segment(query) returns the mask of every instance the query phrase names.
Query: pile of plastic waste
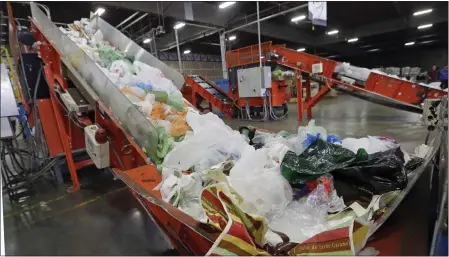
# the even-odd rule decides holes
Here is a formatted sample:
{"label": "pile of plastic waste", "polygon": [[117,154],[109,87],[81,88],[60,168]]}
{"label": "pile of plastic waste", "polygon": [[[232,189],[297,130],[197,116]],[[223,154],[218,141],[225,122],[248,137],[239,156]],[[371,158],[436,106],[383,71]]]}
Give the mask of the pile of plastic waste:
{"label": "pile of plastic waste", "polygon": [[[342,140],[337,136],[328,134],[325,128],[315,125],[314,119],[305,127],[299,127],[296,133],[281,132],[271,133],[248,129],[252,133],[240,133],[226,125],[217,115],[210,113],[203,115],[183,104],[182,94],[160,70],[138,61],[133,60],[103,39],[101,31],[94,28],[87,18],[60,29],[91,57],[116,86],[158,129],[161,147],[158,146],[158,158],[154,160],[162,174],[162,181],[155,190],[160,190],[163,199],[199,221],[207,223],[208,217],[201,203],[201,195],[205,187],[215,184],[225,184],[237,192],[243,200],[239,204],[239,208],[246,213],[265,219],[270,231],[280,232],[288,236],[291,242],[300,243],[339,224],[329,221],[329,213],[339,213],[350,205],[344,195],[352,195],[356,192],[374,196],[401,189],[407,185],[407,177],[403,166],[410,158],[393,139],[384,137],[347,138]],[[272,244],[279,243],[280,239],[267,231],[266,240]]]}
{"label": "pile of plastic waste", "polygon": [[100,29],[95,28],[95,22],[90,22],[89,19],[81,19],[80,21],[76,21],[67,28],[60,27],[60,30],[65,34],[83,50],[97,65],[101,70],[113,83],[138,109],[156,128],[158,132],[159,143],[156,156],[152,156],[153,162],[160,164],[167,153],[173,148],[175,143],[181,141],[189,129],[189,127],[186,121],[187,109],[183,99],[182,94],[174,85],[172,81],[165,77],[163,73],[158,69],[141,62],[134,60],[108,42],[103,40],[103,35]]}

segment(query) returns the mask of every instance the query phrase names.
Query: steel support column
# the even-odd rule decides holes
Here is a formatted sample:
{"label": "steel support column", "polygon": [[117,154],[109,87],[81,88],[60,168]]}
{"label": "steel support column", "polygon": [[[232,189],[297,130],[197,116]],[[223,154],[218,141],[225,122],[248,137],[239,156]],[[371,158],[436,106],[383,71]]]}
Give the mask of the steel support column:
{"label": "steel support column", "polygon": [[220,41],[221,59],[222,65],[223,77],[224,79],[228,79],[228,74],[226,60],[226,49],[225,38],[225,34],[222,32],[221,31],[219,35]]}
{"label": "steel support column", "polygon": [[178,59],[179,70],[181,74],[183,73],[181,57],[180,51],[179,42],[178,36],[177,29],[174,30],[176,43]]}

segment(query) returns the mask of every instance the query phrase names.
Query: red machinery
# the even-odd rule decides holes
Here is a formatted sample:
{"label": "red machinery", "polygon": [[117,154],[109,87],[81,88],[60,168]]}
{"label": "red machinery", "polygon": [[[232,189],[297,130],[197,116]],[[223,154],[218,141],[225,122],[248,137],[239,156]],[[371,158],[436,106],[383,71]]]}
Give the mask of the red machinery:
{"label": "red machinery", "polygon": [[[133,194],[178,251],[181,255],[204,255],[210,248],[218,236],[217,232],[206,231],[201,224],[188,215],[162,200],[159,191],[152,190],[162,181],[156,166],[149,159],[135,140],[111,112],[109,107],[100,99],[94,99],[94,110],[87,115],[69,118],[63,104],[58,100],[57,90],[67,90],[79,74],[74,66],[67,62],[67,58],[72,56],[65,56],[56,45],[54,36],[49,26],[56,28],[53,32],[60,31],[47,18],[34,3],[30,3],[33,15],[31,19],[31,29],[37,41],[41,42],[38,52],[42,58],[44,74],[51,92],[50,98],[39,100],[37,104],[42,125],[51,157],[61,153],[65,153],[73,184],[69,191],[80,190],[80,185],[78,179],[77,170],[84,166],[93,164],[91,160],[79,162],[73,160],[72,151],[84,147],[84,132],[77,126],[81,124],[87,125],[94,123],[105,129],[109,141],[110,167],[114,174],[126,183]],[[70,76],[63,71],[67,69],[71,71]],[[11,18],[13,13],[8,7]]]}
{"label": "red machinery", "polygon": [[[37,40],[41,42],[39,52],[44,64],[45,76],[51,92],[49,99],[41,100],[38,104],[39,113],[51,156],[63,152],[65,153],[73,182],[72,190],[78,190],[80,186],[77,177],[76,170],[83,166],[91,164],[91,161],[80,162],[76,163],[72,157],[72,150],[84,147],[84,135],[78,125],[82,124],[87,125],[93,123],[97,124],[105,130],[109,141],[110,167],[114,174],[124,182],[159,227],[167,236],[179,253],[183,255],[204,255],[211,247],[220,233],[196,221],[191,217],[170,204],[163,201],[159,191],[152,190],[161,182],[161,177],[154,164],[148,160],[147,154],[143,152],[142,147],[136,141],[135,135],[131,136],[128,130],[116,117],[111,110],[111,106],[106,104],[101,98],[94,98],[94,110],[87,115],[69,118],[63,105],[58,99],[57,90],[67,91],[74,82],[79,66],[79,62],[75,69],[66,59],[74,57],[64,55],[56,45],[54,34],[61,36],[53,30],[53,34],[48,32],[51,28],[47,26],[53,25],[59,31],[46,17],[42,18],[43,14],[34,3],[31,3],[33,16],[32,20],[32,30]],[[333,80],[331,75],[336,62],[306,54],[297,53],[282,46],[273,46],[269,45],[264,52],[276,50],[278,54],[286,56],[293,59],[281,63],[300,73],[307,73],[313,63],[320,61],[324,63],[323,75],[328,83]],[[186,78],[186,83],[192,88],[191,96],[211,94],[209,90],[202,91],[197,87],[204,82],[190,78]],[[312,110],[310,109],[329,88],[325,87],[317,95],[306,100],[305,107],[300,103],[298,108]],[[224,109],[231,108],[229,103],[212,102]],[[303,60],[301,64],[291,63],[299,59]],[[70,71],[71,75],[63,73],[66,68]],[[298,79],[298,89],[301,89],[301,83]],[[83,56],[73,60],[83,60]],[[249,54],[252,59],[253,54]]]}
{"label": "red machinery", "polygon": [[[360,91],[372,96],[374,95],[383,97],[390,101],[395,101],[403,105],[411,105],[415,107],[420,104],[427,98],[437,99],[448,93],[439,89],[430,88],[411,82],[371,72],[367,80],[364,85],[353,84],[349,84],[339,80],[335,76],[334,71],[339,62],[286,48],[285,45],[274,45],[270,42],[265,42],[261,46],[264,65],[271,63],[275,63],[283,66],[297,73],[296,88],[298,103],[298,120],[303,120],[303,111],[307,110],[307,117],[312,118],[312,109],[331,88],[339,86],[354,91]],[[259,62],[258,45],[246,47],[226,52],[226,61],[228,69],[239,68],[260,63]],[[230,100],[235,103],[233,107],[215,104],[215,96],[207,92],[203,92],[198,95],[207,100],[219,109],[226,114],[233,113],[229,108],[244,107],[246,102],[251,106],[261,106],[263,103],[263,97],[246,99],[240,98],[236,90],[232,90],[237,85],[231,85],[228,96]],[[273,106],[281,105],[290,98],[290,93],[282,81],[272,81],[271,95]],[[310,81],[317,81],[320,85],[320,90],[312,97]],[[186,84],[194,92],[200,91],[199,85],[187,79]],[[319,65],[322,69],[317,72],[313,72],[313,65]],[[306,88],[306,94],[303,98],[303,88]],[[211,86],[217,88],[212,82]]]}

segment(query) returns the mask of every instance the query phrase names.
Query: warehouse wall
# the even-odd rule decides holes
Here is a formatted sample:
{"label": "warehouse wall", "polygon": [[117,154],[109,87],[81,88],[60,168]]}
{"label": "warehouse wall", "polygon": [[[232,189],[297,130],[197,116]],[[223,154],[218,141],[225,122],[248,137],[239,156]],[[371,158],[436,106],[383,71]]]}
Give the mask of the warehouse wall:
{"label": "warehouse wall", "polygon": [[[222,79],[222,66],[221,62],[210,62],[188,61],[184,61],[182,62],[183,68],[183,72],[189,75],[202,75],[209,79],[213,81],[217,79]],[[179,71],[179,68],[178,61],[164,61],[168,66],[175,69]]]}
{"label": "warehouse wall", "polygon": [[390,52],[371,54],[363,57],[359,57],[349,58],[341,61],[351,62],[350,63],[361,67],[374,68],[381,66],[386,67],[392,66],[399,67],[409,66],[414,67],[420,67],[424,71],[430,70],[432,65],[437,65],[439,68],[447,64],[448,64],[448,48],[426,48],[424,49],[408,49],[398,52]]}

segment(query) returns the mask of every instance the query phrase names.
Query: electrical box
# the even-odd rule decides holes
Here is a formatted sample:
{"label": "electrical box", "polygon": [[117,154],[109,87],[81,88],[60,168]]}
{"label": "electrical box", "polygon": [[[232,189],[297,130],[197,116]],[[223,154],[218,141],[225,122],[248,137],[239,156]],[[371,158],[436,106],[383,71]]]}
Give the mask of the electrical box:
{"label": "electrical box", "polygon": [[312,73],[315,74],[322,73],[323,71],[323,64],[321,63],[314,63],[316,64],[312,64]]}
{"label": "electrical box", "polygon": [[237,71],[239,97],[243,98],[250,97],[260,97],[264,96],[267,88],[271,88],[271,67],[265,65],[262,70],[264,79],[261,84],[261,71],[260,67],[249,68],[245,69],[241,69]]}
{"label": "electrical box", "polygon": [[109,145],[109,141],[102,144],[98,143],[95,138],[95,133],[100,128],[96,125],[91,125],[84,128],[85,135],[85,139],[86,151],[94,163],[96,167],[100,169],[105,168],[110,166]]}

